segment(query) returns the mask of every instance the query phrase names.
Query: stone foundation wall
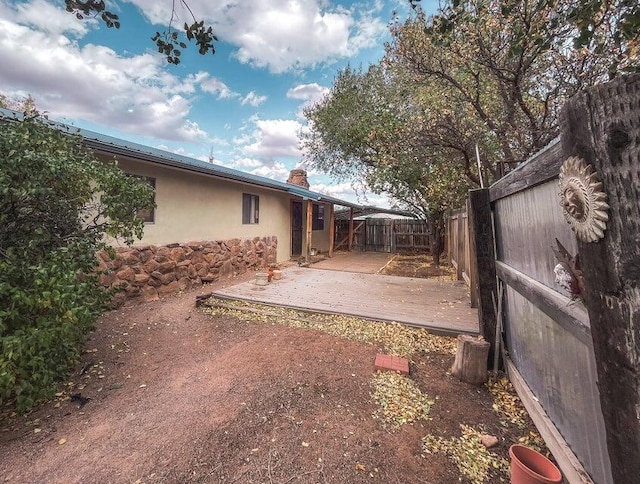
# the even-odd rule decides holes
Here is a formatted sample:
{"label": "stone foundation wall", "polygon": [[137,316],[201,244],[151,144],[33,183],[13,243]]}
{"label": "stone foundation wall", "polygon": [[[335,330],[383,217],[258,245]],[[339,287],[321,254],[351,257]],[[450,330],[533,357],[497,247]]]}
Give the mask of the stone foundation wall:
{"label": "stone foundation wall", "polygon": [[108,272],[100,276],[100,283],[106,287],[122,286],[124,290],[116,295],[114,304],[119,305],[129,299],[155,300],[164,295],[188,289],[195,284],[214,282],[221,277],[231,277],[252,270],[264,269],[269,264],[277,262],[277,236],[257,237],[249,240],[233,239],[221,241],[190,242],[185,244],[177,243],[164,246],[124,247],[116,248],[116,258],[112,260],[104,250],[98,254],[99,265],[98,270]]}

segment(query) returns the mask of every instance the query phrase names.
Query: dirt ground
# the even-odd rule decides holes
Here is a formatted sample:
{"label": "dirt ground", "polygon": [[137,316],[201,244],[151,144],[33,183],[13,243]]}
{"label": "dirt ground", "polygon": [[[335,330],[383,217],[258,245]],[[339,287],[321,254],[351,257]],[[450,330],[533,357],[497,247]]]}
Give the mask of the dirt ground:
{"label": "dirt ground", "polygon": [[408,253],[404,254],[397,254],[389,264],[383,269],[382,274],[408,277],[425,278],[436,278],[440,280],[455,280],[455,275],[452,268],[447,261],[445,255],[441,259],[440,266],[435,266],[432,257],[427,254],[417,254]]}
{"label": "dirt ground", "polygon": [[20,483],[249,482],[357,483],[364,482],[405,483],[451,483],[465,480],[454,458],[443,453],[423,453],[421,440],[426,434],[447,439],[460,437],[462,423],[499,438],[492,452],[506,459],[509,445],[533,430],[529,421],[519,428],[494,409],[495,401],[486,386],[476,387],[462,383],[448,373],[454,357],[451,353],[417,351],[410,359],[410,378],[419,389],[433,400],[428,419],[396,427],[385,424],[372,397],[375,355],[384,347],[332,336],[321,331],[253,321],[227,315],[211,316],[194,307],[195,296],[253,277],[246,274],[158,301],[121,308],[104,315],[88,338],[85,354],[55,401],[46,403],[26,416],[17,416],[7,409],[0,411],[0,482]]}

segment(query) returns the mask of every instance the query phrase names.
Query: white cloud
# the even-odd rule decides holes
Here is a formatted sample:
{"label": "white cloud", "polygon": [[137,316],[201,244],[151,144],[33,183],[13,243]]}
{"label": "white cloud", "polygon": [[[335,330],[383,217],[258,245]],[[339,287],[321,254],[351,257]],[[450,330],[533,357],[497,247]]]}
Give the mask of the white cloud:
{"label": "white cloud", "polygon": [[242,170],[247,168],[254,169],[258,168],[263,166],[263,162],[256,159],[250,158],[237,158],[233,160],[232,165],[237,168]]}
{"label": "white cloud", "polygon": [[263,95],[258,95],[253,91],[251,91],[240,101],[242,105],[248,104],[254,107],[256,107],[263,103],[267,100],[267,96]]}
{"label": "white cloud", "polygon": [[218,96],[218,99],[226,99],[238,97],[239,95],[238,93],[234,92],[223,82],[217,78],[208,78],[208,77],[200,81],[200,86],[203,91],[213,94]]}
{"label": "white cloud", "polygon": [[[366,2],[350,9],[329,4],[326,0],[247,0],[240,2],[212,2],[208,0],[191,0],[188,4],[196,16],[211,24],[219,38],[237,47],[235,54],[240,62],[279,73],[332,62],[338,59],[354,56],[362,49],[379,44],[380,38],[387,30],[386,22],[375,16],[380,10],[380,1],[372,5]],[[171,15],[171,2],[158,2],[154,0],[132,0],[153,23],[166,24]],[[180,21],[192,22],[190,14],[179,7],[177,13]]]}
{"label": "white cloud", "polygon": [[13,11],[8,8],[0,12],[4,18],[10,18],[17,22],[31,26],[38,30],[46,32],[52,36],[57,36],[63,34],[70,34],[76,36],[81,36],[88,32],[89,28],[97,25],[98,21],[91,17],[80,20],[63,9],[57,7],[50,2],[43,0],[32,0],[30,1],[16,5]]}
{"label": "white cloud", "polygon": [[298,118],[306,120],[306,117],[304,111],[317,103],[326,95],[330,92],[329,88],[320,85],[316,83],[309,84],[300,84],[288,90],[286,94],[288,98],[296,99],[306,101],[300,105],[296,113]]}
{"label": "white cloud", "polygon": [[281,119],[269,120],[263,120],[257,119],[255,122],[255,129],[251,135],[251,141],[240,148],[246,156],[253,156],[264,159],[274,159],[280,157],[300,157],[299,141],[297,134],[301,127],[300,123],[294,120],[285,120]]}
{"label": "white cloud", "polygon": [[329,88],[320,85],[316,83],[309,84],[301,84],[296,86],[292,88],[287,91],[286,96],[289,98],[307,101],[318,101],[323,97],[330,91]]}
{"label": "white cloud", "polygon": [[0,18],[0,65],[12,67],[0,70],[0,84],[5,93],[28,92],[34,96],[38,109],[49,112],[52,118],[64,118],[83,119],[129,133],[171,140],[190,141],[207,140],[206,134],[198,124],[188,119],[192,101],[186,96],[194,92],[194,86],[207,73],[199,73],[182,80],[164,71],[164,60],[159,56],[150,54],[122,57],[108,47],[89,44],[81,47],[64,36],[57,36]]}
{"label": "white cloud", "polygon": [[264,165],[258,168],[251,171],[251,173],[257,175],[262,176],[273,179],[283,181],[287,179],[290,171],[283,162],[277,162],[271,165]]}

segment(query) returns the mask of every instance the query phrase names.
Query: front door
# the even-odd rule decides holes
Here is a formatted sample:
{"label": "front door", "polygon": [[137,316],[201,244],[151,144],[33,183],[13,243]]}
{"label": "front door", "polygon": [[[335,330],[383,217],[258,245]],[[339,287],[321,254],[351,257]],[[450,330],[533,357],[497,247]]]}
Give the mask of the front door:
{"label": "front door", "polygon": [[302,253],[302,244],[303,222],[302,210],[303,206],[302,202],[293,201],[292,204],[291,220],[292,222],[292,245],[291,243],[292,251],[292,256],[300,256]]}

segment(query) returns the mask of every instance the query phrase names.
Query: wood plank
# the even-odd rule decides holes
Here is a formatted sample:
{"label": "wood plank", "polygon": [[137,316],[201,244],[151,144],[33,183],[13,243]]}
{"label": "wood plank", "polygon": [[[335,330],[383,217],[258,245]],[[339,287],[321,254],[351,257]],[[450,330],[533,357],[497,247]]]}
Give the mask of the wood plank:
{"label": "wood plank", "polygon": [[329,257],[333,257],[334,248],[336,223],[335,222],[335,212],[334,205],[330,203],[329,208],[329,254],[328,252]]}
{"label": "wood plank", "polygon": [[491,348],[489,354],[489,361],[493,361],[495,348],[496,332],[496,319],[493,302],[498,293],[496,283],[495,253],[494,235],[491,208],[488,188],[469,190],[470,224],[470,235],[476,257],[471,263],[476,263],[475,271],[478,278],[478,308],[480,331],[486,341],[491,342]]}
{"label": "wood plank", "polygon": [[[469,234],[468,239],[468,255],[469,263],[468,268],[469,280],[468,284],[470,289],[471,308],[478,308],[478,291],[476,267],[477,263],[473,263],[476,259],[475,244],[472,243],[471,238],[471,222],[468,217],[468,225],[467,229]],[[467,213],[471,213],[469,198],[467,200]]]}
{"label": "wood plank", "polygon": [[500,261],[495,261],[497,276],[532,303],[563,328],[587,346],[592,347],[591,330],[589,326],[589,318],[585,308],[578,302],[573,302],[567,297],[550,288],[521,272]]}
{"label": "wood plank", "polygon": [[456,229],[457,235],[455,251],[456,255],[455,256],[457,262],[456,273],[457,280],[462,280],[462,275],[464,271],[464,228],[464,219],[461,215],[457,217],[457,225]]}
{"label": "wood plank", "polygon": [[561,117],[563,154],[565,159],[571,156],[579,157],[592,166],[608,196],[609,218],[603,239],[591,243],[578,240],[578,251],[585,284],[585,303],[590,319],[602,411],[605,424],[612,476],[615,483],[637,482],[640,475],[640,251],[638,244],[640,232],[640,73],[617,78],[613,81],[578,93],[566,104]]}
{"label": "wood plank", "polygon": [[503,355],[504,362],[510,379],[523,404],[544,440],[547,446],[553,455],[565,478],[570,484],[593,484],[592,480],[569,446],[539,403],[537,398],[531,391],[513,363],[507,356]]}
{"label": "wood plank", "polygon": [[312,225],[312,219],[313,221],[312,214],[313,204],[309,199],[306,203],[307,207],[306,220],[306,237],[305,252],[304,257],[307,262],[311,261],[310,260],[310,255],[312,244],[312,232],[313,234]]}
{"label": "wood plank", "polygon": [[349,229],[349,233],[348,238],[349,241],[348,246],[348,250],[351,251],[353,247],[354,229],[354,221],[353,219],[354,211],[353,207],[350,207]]}
{"label": "wood plank", "polygon": [[522,164],[492,185],[489,189],[491,202],[518,192],[522,191],[549,180],[557,176],[563,161],[561,145],[558,138],[523,164]]}

